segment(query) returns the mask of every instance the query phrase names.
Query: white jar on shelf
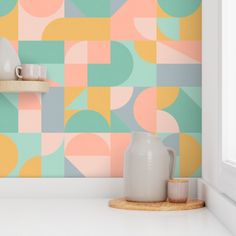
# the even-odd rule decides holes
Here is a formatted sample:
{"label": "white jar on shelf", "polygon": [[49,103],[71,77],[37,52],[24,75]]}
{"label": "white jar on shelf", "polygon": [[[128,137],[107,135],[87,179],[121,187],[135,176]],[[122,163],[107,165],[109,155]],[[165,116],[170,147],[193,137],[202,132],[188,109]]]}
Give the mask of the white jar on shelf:
{"label": "white jar on shelf", "polygon": [[0,80],[17,80],[17,77],[15,71],[16,66],[20,65],[21,63],[19,58],[15,50],[7,39],[3,38],[0,38]]}

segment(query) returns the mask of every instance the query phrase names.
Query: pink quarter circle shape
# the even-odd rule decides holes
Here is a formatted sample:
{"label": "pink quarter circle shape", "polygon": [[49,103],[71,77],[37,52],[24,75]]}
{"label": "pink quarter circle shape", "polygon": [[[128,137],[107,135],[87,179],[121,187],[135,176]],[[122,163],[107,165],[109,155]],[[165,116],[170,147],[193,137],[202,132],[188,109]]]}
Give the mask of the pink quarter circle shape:
{"label": "pink quarter circle shape", "polygon": [[164,111],[158,110],[157,113],[157,132],[162,133],[178,133],[179,131],[179,127],[177,122],[175,118],[170,114]]}
{"label": "pink quarter circle shape", "polygon": [[132,96],[133,92],[133,88],[131,87],[112,87],[111,90],[111,109],[113,110],[118,109],[127,104]]}

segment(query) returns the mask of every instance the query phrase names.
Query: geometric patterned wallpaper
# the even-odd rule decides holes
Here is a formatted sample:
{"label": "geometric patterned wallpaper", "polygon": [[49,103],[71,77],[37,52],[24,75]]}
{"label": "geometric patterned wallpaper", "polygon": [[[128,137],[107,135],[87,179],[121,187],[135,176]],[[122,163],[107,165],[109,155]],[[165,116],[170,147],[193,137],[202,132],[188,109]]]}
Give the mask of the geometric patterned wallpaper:
{"label": "geometric patterned wallpaper", "polygon": [[50,91],[45,95],[23,93],[17,94],[0,93],[0,176],[5,177],[120,177],[123,172],[123,154],[130,141],[132,131],[147,131],[157,133],[166,145],[173,147],[177,154],[177,166],[175,176],[201,176],[201,0],[49,0],[0,0],[0,36],[9,39],[18,53],[22,63],[46,64],[51,87]]}

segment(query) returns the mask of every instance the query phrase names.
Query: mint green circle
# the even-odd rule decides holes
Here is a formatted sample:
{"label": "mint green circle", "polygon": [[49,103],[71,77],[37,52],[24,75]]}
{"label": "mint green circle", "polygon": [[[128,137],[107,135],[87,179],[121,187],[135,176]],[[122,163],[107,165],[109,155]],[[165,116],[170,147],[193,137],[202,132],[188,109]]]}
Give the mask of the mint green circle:
{"label": "mint green circle", "polygon": [[8,14],[8,13],[12,11],[15,6],[17,2],[17,0],[0,0],[0,16],[4,16]]}
{"label": "mint green circle", "polygon": [[201,0],[158,0],[160,7],[167,13],[172,16],[179,17],[183,17],[188,16],[194,13],[198,8],[201,3]]}

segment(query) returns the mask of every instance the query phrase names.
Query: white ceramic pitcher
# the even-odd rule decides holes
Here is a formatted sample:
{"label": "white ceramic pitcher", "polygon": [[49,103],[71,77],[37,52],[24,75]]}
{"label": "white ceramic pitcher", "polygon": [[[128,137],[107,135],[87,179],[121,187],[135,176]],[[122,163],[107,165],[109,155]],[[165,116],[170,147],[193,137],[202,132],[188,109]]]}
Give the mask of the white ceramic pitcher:
{"label": "white ceramic pitcher", "polygon": [[125,191],[125,198],[130,201],[149,202],[154,202],[165,201],[167,198],[167,181],[173,177],[175,168],[175,154],[173,150],[167,147],[154,135],[150,133],[144,133],[138,132],[132,134],[132,141],[126,152],[125,157],[124,169]]}

